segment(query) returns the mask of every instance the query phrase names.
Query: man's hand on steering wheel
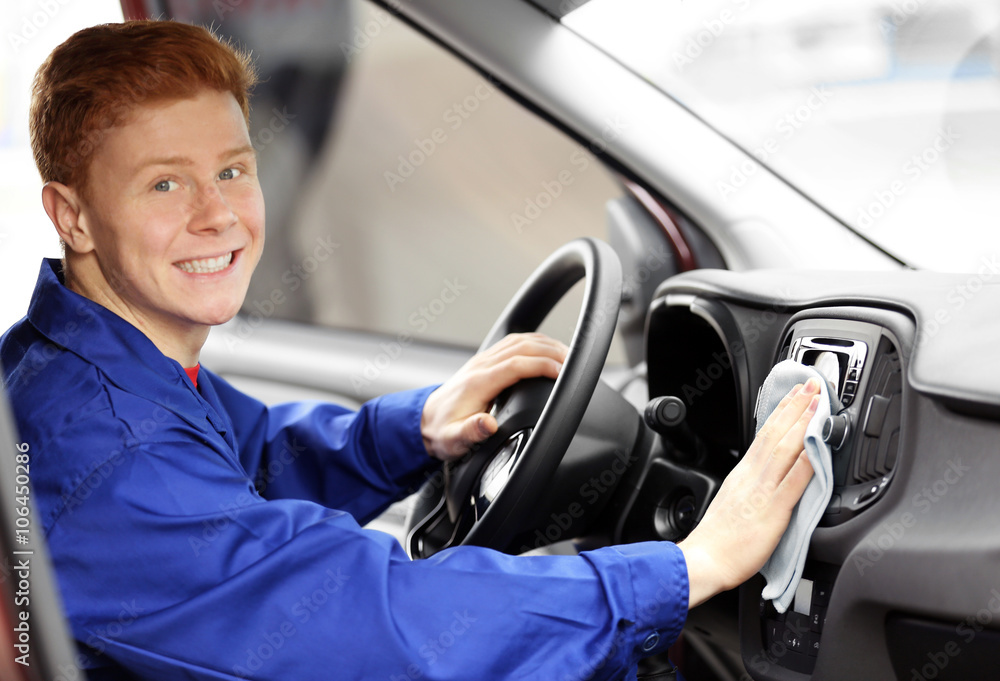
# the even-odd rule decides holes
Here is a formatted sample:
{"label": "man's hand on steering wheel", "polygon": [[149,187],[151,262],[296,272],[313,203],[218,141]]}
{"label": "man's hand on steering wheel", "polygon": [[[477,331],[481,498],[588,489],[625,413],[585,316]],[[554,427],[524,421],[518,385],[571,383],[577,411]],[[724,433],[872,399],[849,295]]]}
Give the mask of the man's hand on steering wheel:
{"label": "man's hand on steering wheel", "polygon": [[[442,549],[462,543],[504,550],[536,513],[533,503],[552,481],[597,389],[613,335],[622,296],[621,262],[609,244],[584,237],[565,244],[542,263],[515,294],[481,344],[479,354],[428,398],[422,417],[422,433],[428,453],[447,462],[442,486],[428,481],[408,519],[407,549],[411,556],[426,557]],[[569,347],[534,332],[575,283],[584,282],[583,301]],[[479,442],[485,446],[482,455],[461,458]],[[494,417],[486,413],[495,397],[502,400]]]}
{"label": "man's hand on steering wheel", "polygon": [[524,379],[536,377],[556,378],[569,350],[564,344],[540,333],[509,334],[494,345],[474,356],[451,377],[428,397],[422,414],[421,429],[424,443],[429,455],[444,461],[457,460],[467,453],[472,446],[486,439],[497,431],[498,423],[487,411],[492,401],[505,389]]}

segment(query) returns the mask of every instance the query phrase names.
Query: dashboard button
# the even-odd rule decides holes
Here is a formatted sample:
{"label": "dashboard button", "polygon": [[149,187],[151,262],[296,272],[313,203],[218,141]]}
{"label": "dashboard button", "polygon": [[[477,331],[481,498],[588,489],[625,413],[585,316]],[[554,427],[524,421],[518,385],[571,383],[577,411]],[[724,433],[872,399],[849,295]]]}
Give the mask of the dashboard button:
{"label": "dashboard button", "polygon": [[810,632],[804,632],[798,631],[788,628],[783,633],[783,637],[782,642],[787,646],[789,650],[799,653],[805,653],[806,647],[805,637]]}
{"label": "dashboard button", "polygon": [[811,631],[819,633],[822,629],[826,616],[826,608],[814,605],[810,615],[810,627]]}
{"label": "dashboard button", "polygon": [[813,602],[814,606],[825,607],[829,605],[831,586],[828,584],[814,582],[813,591]]}
{"label": "dashboard button", "polygon": [[814,657],[818,655],[820,643],[820,636],[817,634],[811,632],[805,636],[805,651],[807,655]]}

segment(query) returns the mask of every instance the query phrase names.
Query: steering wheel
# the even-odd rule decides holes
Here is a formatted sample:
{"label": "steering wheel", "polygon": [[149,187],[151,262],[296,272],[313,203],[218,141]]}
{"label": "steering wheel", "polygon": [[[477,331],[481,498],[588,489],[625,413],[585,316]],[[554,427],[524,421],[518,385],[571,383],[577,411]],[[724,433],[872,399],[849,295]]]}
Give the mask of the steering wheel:
{"label": "steering wheel", "polygon": [[504,550],[531,514],[532,501],[543,495],[576,432],[600,378],[614,332],[621,301],[622,273],[618,256],[607,243],[583,237],[565,244],[546,259],[522,286],[502,313],[478,350],[483,351],[510,333],[535,331],[551,310],[581,278],[585,278],[584,299],[565,362],[556,380],[532,379],[518,383],[501,394],[490,408],[499,425],[498,431],[458,463],[446,464],[442,476],[430,479],[422,488],[408,520],[406,548],[412,558],[425,557],[455,544],[470,544]]}

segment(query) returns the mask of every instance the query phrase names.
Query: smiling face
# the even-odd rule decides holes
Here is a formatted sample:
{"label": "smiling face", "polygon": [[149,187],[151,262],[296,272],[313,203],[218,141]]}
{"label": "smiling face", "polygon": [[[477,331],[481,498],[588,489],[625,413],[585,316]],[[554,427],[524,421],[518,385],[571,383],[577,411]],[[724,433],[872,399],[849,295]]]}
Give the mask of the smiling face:
{"label": "smiling face", "polygon": [[242,112],[232,94],[207,90],[192,98],[138,107],[126,124],[106,131],[91,161],[87,192],[78,196],[77,231],[64,237],[67,243],[68,286],[108,308],[143,331],[165,354],[185,363],[193,349],[195,360],[210,327],[230,320],[240,309],[253,271],[259,259],[264,239],[264,205],[257,176],[256,161]]}

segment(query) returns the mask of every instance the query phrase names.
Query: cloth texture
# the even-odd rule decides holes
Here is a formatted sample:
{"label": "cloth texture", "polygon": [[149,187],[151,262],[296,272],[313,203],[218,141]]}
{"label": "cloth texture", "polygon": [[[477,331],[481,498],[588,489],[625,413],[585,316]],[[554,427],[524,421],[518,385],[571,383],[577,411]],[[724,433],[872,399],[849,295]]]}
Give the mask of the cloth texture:
{"label": "cloth texture", "polygon": [[760,571],[767,581],[761,596],[772,601],[777,612],[785,612],[792,602],[802,575],[812,534],[830,501],[833,488],[833,474],[830,448],[821,436],[824,424],[831,414],[831,406],[836,397],[829,388],[826,378],[813,368],[791,360],[785,360],[775,366],[763,383],[756,408],[757,433],[784,396],[797,384],[805,384],[809,378],[816,378],[821,386],[821,397],[816,412],[807,427],[803,443],[814,473],[800,500],[793,510],[789,525],[772,554]]}
{"label": "cloth texture", "polygon": [[381,679],[634,679],[638,658],[667,650],[687,619],[688,580],[683,555],[673,543],[653,542],[603,548],[573,556],[513,557],[477,547],[457,547],[421,561],[410,561],[393,537],[358,526],[438,471],[423,446],[418,424],[430,388],[381,397],[353,412],[335,405],[311,402],[265,407],[202,367],[197,390],[178,363],[164,356],[141,332],[114,314],[64,287],[59,261],[44,261],[27,316],[0,337],[0,361],[22,440],[30,445],[37,529],[46,533],[66,612],[85,667],[100,679]]}

